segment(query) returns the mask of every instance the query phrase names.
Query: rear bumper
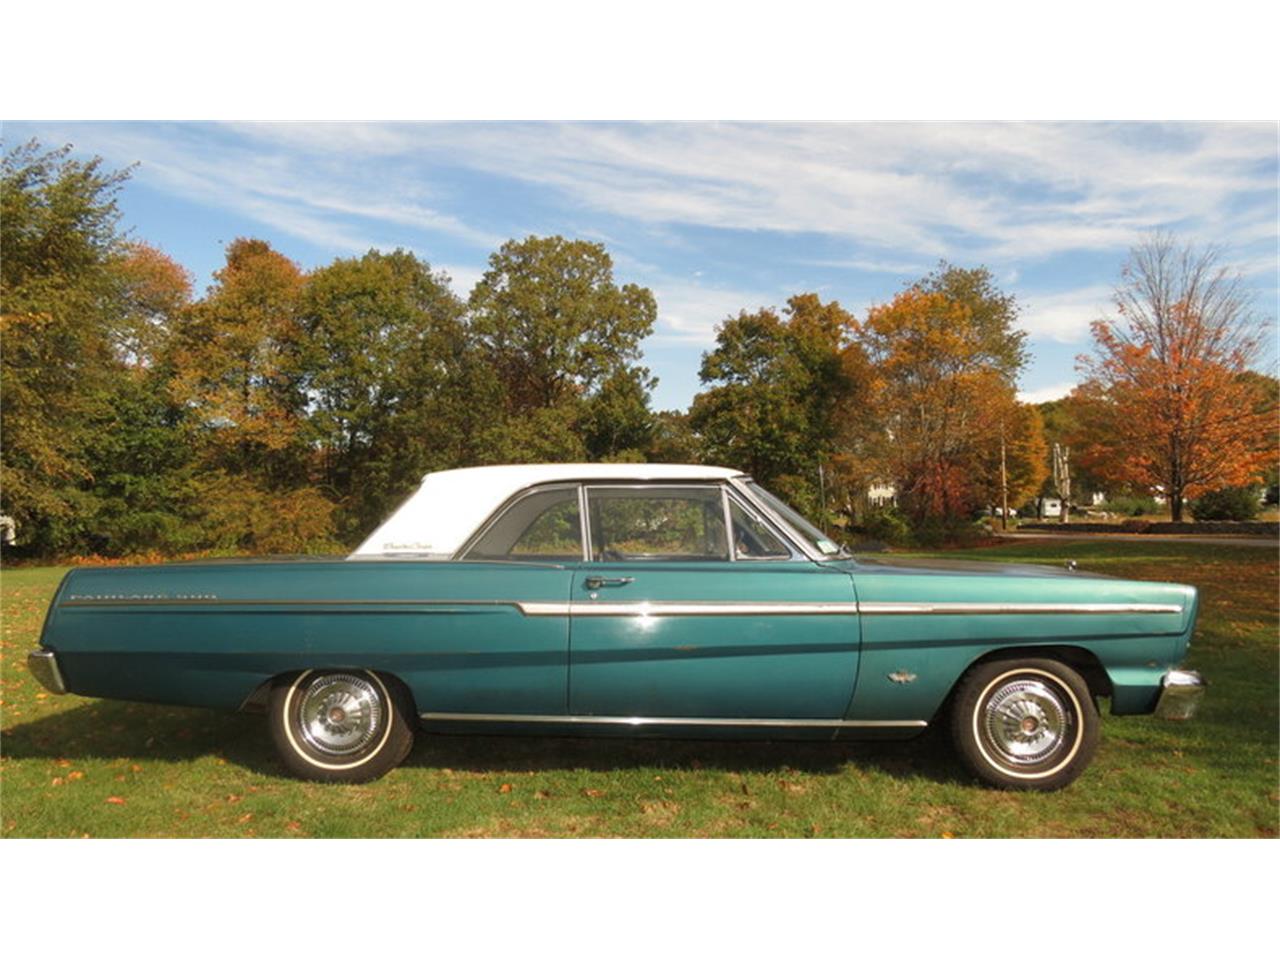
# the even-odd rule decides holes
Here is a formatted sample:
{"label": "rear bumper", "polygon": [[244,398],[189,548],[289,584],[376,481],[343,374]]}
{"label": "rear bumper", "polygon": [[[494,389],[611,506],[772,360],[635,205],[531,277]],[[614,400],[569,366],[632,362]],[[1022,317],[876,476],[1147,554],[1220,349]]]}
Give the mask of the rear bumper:
{"label": "rear bumper", "polygon": [[1196,712],[1204,696],[1206,683],[1198,672],[1192,671],[1171,670],[1162,677],[1161,692],[1155,708],[1155,715],[1163,719],[1179,720],[1190,719]]}
{"label": "rear bumper", "polygon": [[29,670],[42,685],[51,692],[58,694],[65,694],[67,689],[54,652],[42,649],[30,652],[27,661]]}

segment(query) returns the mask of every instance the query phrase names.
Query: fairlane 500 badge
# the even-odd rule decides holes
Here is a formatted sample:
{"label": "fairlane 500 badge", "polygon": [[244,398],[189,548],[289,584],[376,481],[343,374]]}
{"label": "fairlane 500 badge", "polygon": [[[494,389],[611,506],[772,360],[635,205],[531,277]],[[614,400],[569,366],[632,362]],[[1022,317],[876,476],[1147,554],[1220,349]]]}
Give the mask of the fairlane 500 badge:
{"label": "fairlane 500 badge", "polygon": [[96,594],[92,595],[72,594],[67,599],[73,601],[122,601],[145,600],[210,600],[217,599],[217,594],[136,594]]}

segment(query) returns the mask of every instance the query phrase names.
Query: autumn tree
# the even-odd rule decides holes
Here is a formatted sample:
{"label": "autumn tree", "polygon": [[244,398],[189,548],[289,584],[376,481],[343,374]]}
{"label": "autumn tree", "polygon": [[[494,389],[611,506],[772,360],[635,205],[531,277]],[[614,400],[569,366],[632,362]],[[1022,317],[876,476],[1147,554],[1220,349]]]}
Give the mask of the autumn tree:
{"label": "autumn tree", "polygon": [[997,291],[986,269],[966,270],[944,265],[919,284],[905,290],[888,304],[871,308],[858,336],[870,359],[873,371],[870,410],[874,411],[876,442],[868,444],[874,460],[898,488],[900,502],[917,524],[958,519],[983,502],[981,479],[1001,422],[1014,408],[1015,377],[1025,360],[1024,334],[1016,329],[1017,306],[1013,299]]}
{"label": "autumn tree", "polygon": [[1006,499],[1011,510],[1020,506],[1040,492],[1049,472],[1049,450],[1046,442],[1042,418],[1036,406],[1017,402],[1006,394],[1001,394],[1006,401],[1002,409],[997,409],[987,425],[987,434],[977,439],[974,478],[974,490],[979,502],[992,507],[1001,507]]}
{"label": "autumn tree", "polygon": [[130,367],[149,367],[160,361],[168,347],[170,337],[192,298],[192,278],[190,272],[156,247],[135,240],[121,245],[119,256],[112,263],[117,307],[113,312],[112,337],[118,356]]}
{"label": "autumn tree", "polygon": [[206,546],[266,553],[293,553],[330,547],[335,504],[312,484],[313,453],[307,428],[306,359],[305,334],[298,314],[305,280],[299,267],[261,240],[241,238],[228,245],[225,266],[214,274],[214,285],[185,314],[171,337],[166,361],[171,365],[170,395],[185,411],[189,439],[199,460],[198,496],[203,508],[200,520]]}
{"label": "autumn tree", "polygon": [[1219,251],[1179,245],[1170,235],[1160,234],[1132,249],[1115,292],[1115,316],[1093,323],[1094,354],[1080,359],[1086,379],[1079,389],[1082,459],[1115,483],[1165,493],[1174,520],[1182,519],[1184,501],[1206,491],[1256,482],[1276,456],[1275,406],[1246,374],[1260,353],[1265,327],[1252,313],[1241,279],[1221,263]]}
{"label": "autumn tree", "polygon": [[213,274],[215,282],[204,298],[193,306],[176,332],[172,346],[174,396],[195,411],[214,466],[236,473],[258,472],[272,485],[296,481],[304,470],[305,445],[302,427],[307,402],[303,389],[303,330],[297,315],[304,279],[299,267],[261,240],[240,238],[227,246],[225,266]]}
{"label": "autumn tree", "polygon": [[626,419],[638,417],[652,382],[638,365],[641,341],[653,330],[657,308],[651,291],[633,284],[618,285],[614,280],[612,259],[601,244],[555,236],[507,242],[490,257],[488,269],[472,291],[468,304],[469,332],[485,368],[474,373],[475,402],[492,411],[490,426],[478,434],[477,456],[487,462],[524,462],[543,459],[581,459],[590,455],[587,433],[594,428],[595,443],[613,443],[588,423],[588,403],[609,387],[607,403],[614,412],[625,399],[632,405]]}
{"label": "autumn tree", "polygon": [[0,311],[0,408],[3,412],[3,457],[0,463],[0,511],[17,519],[20,540],[37,553],[70,547],[85,520],[84,501],[93,477],[85,450],[94,420],[108,412],[111,381],[122,372],[113,347],[119,285],[113,269],[123,251],[116,196],[129,171],[106,171],[100,158],[84,161],[70,158],[70,147],[45,151],[34,141],[5,153],[0,182]]}

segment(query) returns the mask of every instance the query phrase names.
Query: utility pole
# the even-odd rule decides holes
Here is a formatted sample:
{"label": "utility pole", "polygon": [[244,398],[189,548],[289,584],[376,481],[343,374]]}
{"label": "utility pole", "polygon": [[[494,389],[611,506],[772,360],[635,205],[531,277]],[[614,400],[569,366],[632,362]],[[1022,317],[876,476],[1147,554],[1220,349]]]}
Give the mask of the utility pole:
{"label": "utility pole", "polygon": [[818,470],[820,490],[820,496],[822,515],[821,523],[824,530],[827,530],[827,515],[825,485],[825,480],[823,464],[819,461]]}
{"label": "utility pole", "polygon": [[1069,523],[1068,516],[1069,504],[1071,492],[1071,483],[1069,463],[1070,453],[1069,447],[1063,447],[1055,443],[1053,449],[1053,477],[1056,490],[1059,495],[1061,505],[1060,512],[1060,523]]}
{"label": "utility pole", "polygon": [[1003,421],[1001,424],[1000,453],[1002,503],[1001,526],[1002,530],[1008,530],[1008,490],[1006,460],[1006,446]]}

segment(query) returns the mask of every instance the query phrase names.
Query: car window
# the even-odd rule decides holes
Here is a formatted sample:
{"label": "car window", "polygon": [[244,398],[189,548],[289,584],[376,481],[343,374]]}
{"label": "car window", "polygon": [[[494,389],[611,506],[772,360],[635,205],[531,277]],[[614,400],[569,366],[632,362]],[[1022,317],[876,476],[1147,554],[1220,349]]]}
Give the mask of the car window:
{"label": "car window", "polygon": [[577,561],[582,559],[579,499],[577,486],[535,492],[517,500],[486,530],[467,554],[467,559]]}
{"label": "car window", "polygon": [[810,544],[820,553],[825,556],[838,556],[841,552],[840,546],[827,538],[823,532],[786,503],[753,480],[748,482],[748,486],[756,497],[777,514],[798,533],[809,540]]}
{"label": "car window", "polygon": [[761,520],[748,512],[739,504],[731,498],[730,509],[735,557],[740,560],[763,559],[790,559],[792,550]]}
{"label": "car window", "polygon": [[722,495],[718,487],[655,487],[640,488],[588,487],[589,528],[592,544],[591,557],[597,561],[729,560]]}

